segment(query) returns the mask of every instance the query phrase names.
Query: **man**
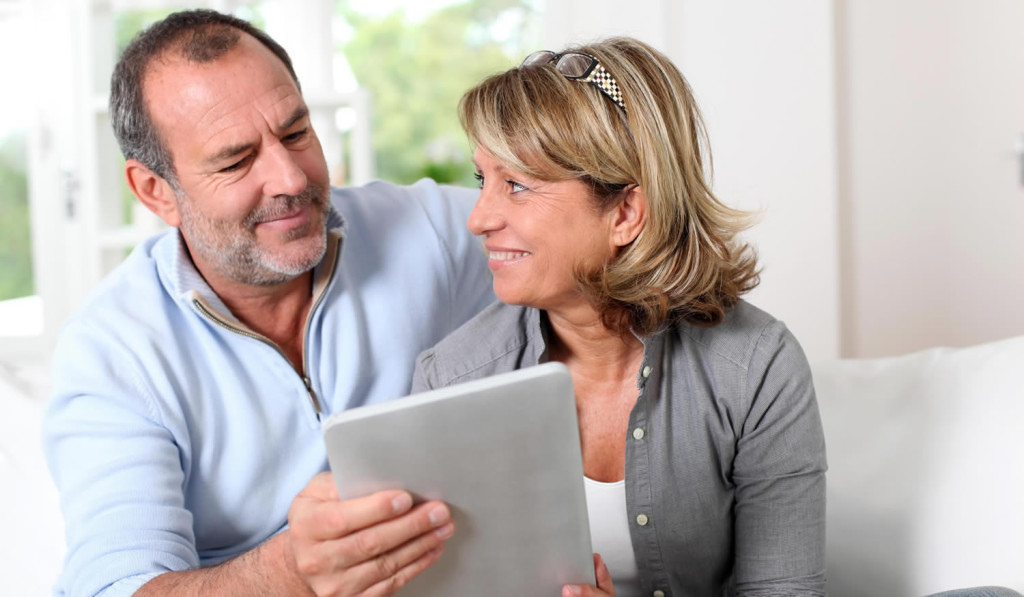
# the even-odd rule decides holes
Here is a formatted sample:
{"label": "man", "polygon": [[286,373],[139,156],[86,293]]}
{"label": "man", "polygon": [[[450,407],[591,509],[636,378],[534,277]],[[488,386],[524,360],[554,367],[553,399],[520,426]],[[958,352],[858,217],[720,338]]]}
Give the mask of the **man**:
{"label": "man", "polygon": [[325,160],[287,54],[277,43],[245,22],[207,10],[173,14],[136,37],[119,61],[112,80],[111,115],[124,156],[127,182],[139,200],[175,229],[144,242],[109,276],[63,330],[54,355],[54,395],[44,423],[44,450],[61,494],[69,552],[58,590],[72,595],[151,595],[390,594],[436,560],[454,529],[447,506],[434,501],[414,506],[408,493],[395,491],[339,502],[327,468],[319,421],[334,411],[399,397],[408,391],[415,356],[493,300],[483,252],[463,228],[474,195],[423,181],[405,189],[377,182],[359,189],[330,189]]}

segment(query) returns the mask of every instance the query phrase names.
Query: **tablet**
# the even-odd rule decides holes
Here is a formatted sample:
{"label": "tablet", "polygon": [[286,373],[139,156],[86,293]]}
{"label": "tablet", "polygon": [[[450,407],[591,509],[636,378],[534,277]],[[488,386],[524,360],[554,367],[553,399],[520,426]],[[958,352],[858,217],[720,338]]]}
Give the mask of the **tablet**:
{"label": "tablet", "polygon": [[402,594],[433,597],[468,595],[557,597],[564,584],[595,584],[576,408],[570,373],[561,363],[549,363],[331,415],[323,424],[329,464],[341,499],[363,496],[384,489],[407,489],[417,501],[436,499],[448,502],[458,529],[439,560],[402,590]]}

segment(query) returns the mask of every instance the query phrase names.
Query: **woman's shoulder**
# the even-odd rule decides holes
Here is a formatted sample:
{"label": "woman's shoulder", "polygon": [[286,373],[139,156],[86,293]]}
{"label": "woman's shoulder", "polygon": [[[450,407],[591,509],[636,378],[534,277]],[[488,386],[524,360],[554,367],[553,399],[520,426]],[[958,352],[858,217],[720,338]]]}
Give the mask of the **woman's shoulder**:
{"label": "woman's shoulder", "polygon": [[440,387],[484,377],[529,365],[533,354],[538,357],[543,350],[543,340],[540,336],[540,315],[536,309],[506,304],[500,302],[493,303],[432,347],[420,354],[417,365],[428,377],[431,387]]}
{"label": "woman's shoulder", "polygon": [[679,342],[694,343],[700,346],[704,352],[717,358],[732,362],[744,369],[749,365],[756,352],[774,352],[784,343],[797,343],[784,323],[765,311],[741,299],[728,310],[722,322],[712,327],[701,327],[687,323],[679,324],[674,328]]}

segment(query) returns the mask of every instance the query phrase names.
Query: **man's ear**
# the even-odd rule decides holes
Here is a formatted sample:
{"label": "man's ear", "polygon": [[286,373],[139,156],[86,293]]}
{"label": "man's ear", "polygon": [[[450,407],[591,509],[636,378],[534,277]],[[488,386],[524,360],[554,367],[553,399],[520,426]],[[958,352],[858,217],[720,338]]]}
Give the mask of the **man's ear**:
{"label": "man's ear", "polygon": [[646,225],[647,213],[647,203],[645,194],[639,185],[634,185],[624,190],[624,197],[615,209],[615,217],[613,221],[612,241],[615,246],[623,247],[634,241]]}
{"label": "man's ear", "polygon": [[180,226],[181,220],[178,210],[178,197],[169,183],[163,178],[135,159],[128,159],[125,165],[125,174],[127,183],[129,187],[142,204],[159,217],[169,226],[176,227]]}

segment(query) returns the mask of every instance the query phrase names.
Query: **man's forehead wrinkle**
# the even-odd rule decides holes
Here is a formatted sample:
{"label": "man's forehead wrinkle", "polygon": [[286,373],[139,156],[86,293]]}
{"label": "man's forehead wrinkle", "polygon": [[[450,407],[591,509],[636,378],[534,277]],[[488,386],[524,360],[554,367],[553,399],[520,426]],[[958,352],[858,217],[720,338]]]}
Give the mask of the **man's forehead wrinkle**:
{"label": "man's forehead wrinkle", "polygon": [[[256,101],[257,106],[252,115],[252,120],[231,118],[237,108],[224,99],[210,106],[197,121],[197,127],[208,131],[203,153],[207,156],[204,162],[212,163],[232,157],[260,144],[260,131],[281,132],[303,118],[309,112],[303,102],[292,92],[294,88],[280,86],[267,92],[263,97],[270,96],[267,102]],[[259,103],[267,103],[266,107],[258,107]],[[225,110],[225,103],[229,104]]]}
{"label": "man's forehead wrinkle", "polygon": [[271,114],[277,121],[269,123],[274,131],[280,131],[289,128],[304,117],[308,115],[309,111],[302,98],[301,95],[289,93],[288,90],[273,102],[271,109]]}
{"label": "man's forehead wrinkle", "polygon": [[223,108],[228,101],[227,97],[219,97],[213,103],[206,107],[203,113],[196,120],[196,125],[205,128],[215,128],[218,122],[226,116],[230,114],[230,109],[226,114]]}

